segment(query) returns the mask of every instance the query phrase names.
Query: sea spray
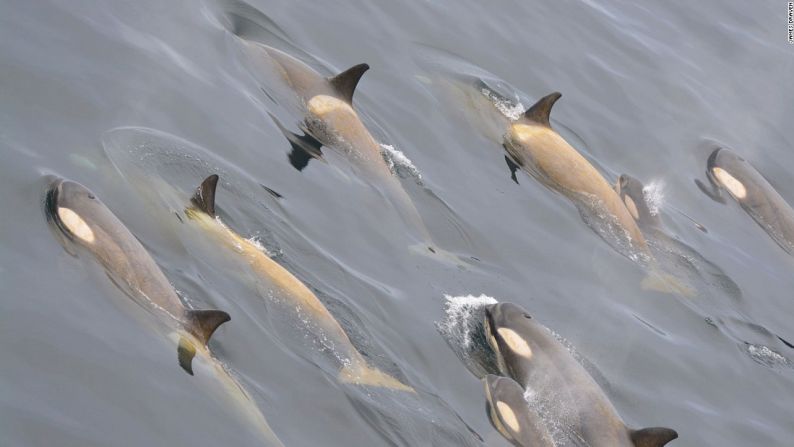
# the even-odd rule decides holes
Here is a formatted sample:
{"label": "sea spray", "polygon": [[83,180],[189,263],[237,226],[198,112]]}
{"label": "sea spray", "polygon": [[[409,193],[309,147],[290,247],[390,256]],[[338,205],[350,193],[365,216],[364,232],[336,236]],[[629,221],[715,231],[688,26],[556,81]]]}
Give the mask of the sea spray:
{"label": "sea spray", "polygon": [[483,328],[484,306],[496,304],[498,300],[483,294],[479,296],[468,295],[462,296],[445,295],[444,318],[436,323],[436,328],[450,347],[464,364],[476,377],[483,378],[486,374],[497,372],[496,365],[496,359],[492,350],[488,347]]}
{"label": "sea spray", "polygon": [[391,172],[403,178],[410,177],[414,178],[418,184],[422,183],[422,174],[409,158],[401,151],[393,147],[395,146],[380,143],[381,153]]}
{"label": "sea spray", "polygon": [[494,106],[499,112],[512,121],[517,121],[525,111],[525,108],[517,98],[514,102],[502,97],[501,97],[494,92],[483,87],[480,91],[485,96],[492,102]]}
{"label": "sea spray", "polygon": [[661,180],[654,180],[643,186],[643,195],[650,213],[654,216],[658,215],[662,204],[663,204],[665,196],[664,191],[666,184]]}

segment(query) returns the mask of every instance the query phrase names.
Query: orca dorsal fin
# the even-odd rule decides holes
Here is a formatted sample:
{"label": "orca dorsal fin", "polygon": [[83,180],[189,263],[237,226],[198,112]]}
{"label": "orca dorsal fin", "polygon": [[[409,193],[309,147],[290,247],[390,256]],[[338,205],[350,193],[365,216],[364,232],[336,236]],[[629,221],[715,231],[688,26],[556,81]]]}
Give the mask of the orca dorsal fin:
{"label": "orca dorsal fin", "polygon": [[554,92],[545,96],[539,100],[524,113],[524,117],[531,121],[545,126],[550,128],[550,123],[549,118],[552,107],[557,100],[562,96],[560,92]]}
{"label": "orca dorsal fin", "polygon": [[328,79],[328,80],[342,99],[352,105],[352,99],[356,87],[363,74],[370,68],[368,64],[364,63],[353,66],[335,76]]}
{"label": "orca dorsal fin", "polygon": [[188,310],[186,313],[185,329],[193,335],[202,343],[206,345],[214,332],[220,325],[230,320],[229,314],[223,311],[217,310]]}
{"label": "orca dorsal fin", "polygon": [[214,217],[215,215],[215,194],[219,176],[215,174],[212,174],[203,181],[196,190],[191,200],[194,205],[202,211]]}
{"label": "orca dorsal fin", "polygon": [[660,447],[679,437],[676,431],[669,428],[661,427],[652,427],[635,430],[629,430],[630,437],[635,447]]}

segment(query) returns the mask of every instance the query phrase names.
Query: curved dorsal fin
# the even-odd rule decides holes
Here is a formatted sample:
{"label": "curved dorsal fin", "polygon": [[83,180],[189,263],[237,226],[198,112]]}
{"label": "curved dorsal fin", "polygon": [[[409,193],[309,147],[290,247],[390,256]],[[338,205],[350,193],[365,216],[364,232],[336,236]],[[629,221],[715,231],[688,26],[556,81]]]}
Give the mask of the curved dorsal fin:
{"label": "curved dorsal fin", "polygon": [[328,80],[340,96],[340,98],[352,105],[353,94],[358,83],[364,73],[370,68],[368,64],[363,63],[354,66],[329,79]]}
{"label": "curved dorsal fin", "polygon": [[662,447],[679,436],[676,431],[669,428],[661,427],[653,427],[651,428],[645,428],[637,430],[630,430],[630,437],[633,443],[637,447]]}
{"label": "curved dorsal fin", "polygon": [[214,217],[215,215],[215,195],[217,184],[219,179],[218,175],[214,174],[206,178],[196,190],[191,200],[191,201],[197,208]]}
{"label": "curved dorsal fin", "polygon": [[186,316],[185,329],[195,336],[202,343],[207,344],[211,336],[220,325],[230,320],[229,314],[223,311],[217,310],[186,310]]}
{"label": "curved dorsal fin", "polygon": [[[184,330],[192,335],[201,343],[206,345],[214,332],[221,324],[230,320],[230,316],[225,312],[218,310],[187,310],[183,324]],[[196,346],[192,338],[186,336],[182,336],[179,341],[178,348],[178,360],[180,365],[188,374],[193,375],[192,360],[196,353]]]}
{"label": "curved dorsal fin", "polygon": [[551,109],[554,104],[562,95],[558,92],[554,92],[545,96],[538,101],[524,113],[524,117],[536,123],[550,127],[549,117],[550,115]]}

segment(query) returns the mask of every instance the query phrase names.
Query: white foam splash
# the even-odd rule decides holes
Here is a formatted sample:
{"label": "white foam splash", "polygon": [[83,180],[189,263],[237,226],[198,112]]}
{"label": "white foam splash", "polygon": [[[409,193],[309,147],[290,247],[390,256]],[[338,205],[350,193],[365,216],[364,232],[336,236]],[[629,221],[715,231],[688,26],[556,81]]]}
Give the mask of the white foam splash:
{"label": "white foam splash", "polygon": [[528,385],[525,389],[524,394],[523,396],[528,405],[535,401],[537,397],[537,393],[532,387]]}
{"label": "white foam splash", "polygon": [[252,236],[246,240],[267,256],[271,258],[276,258],[283,254],[280,250],[275,253],[268,249],[262,242],[261,236],[257,234]]}
{"label": "white foam splash", "polygon": [[515,121],[519,119],[525,111],[525,108],[519,100],[512,102],[498,96],[489,90],[482,87],[481,93],[489,99],[497,109],[506,117],[512,121]]}
{"label": "white foam splash", "polygon": [[665,197],[664,191],[666,184],[661,180],[654,180],[643,186],[643,195],[650,212],[654,216],[658,215],[660,209]]}
{"label": "white foam splash", "polygon": [[764,345],[748,344],[746,349],[753,360],[760,364],[771,368],[780,367],[791,367],[792,365],[791,361],[787,358],[779,353]]}
{"label": "white foam splash", "polygon": [[257,236],[252,236],[246,240],[253,245],[262,252],[269,253],[259,240]]}
{"label": "white foam splash", "polygon": [[570,402],[561,396],[558,390],[545,387],[537,390],[528,385],[523,395],[528,407],[534,411],[540,418],[555,446],[570,445],[587,445],[576,430],[576,424],[578,420],[578,416],[575,410],[575,406],[570,405]]}
{"label": "white foam splash", "polygon": [[477,377],[481,378],[488,374],[498,371],[497,360],[492,350],[487,344],[483,330],[484,307],[499,302],[492,297],[483,294],[479,296],[468,295],[460,296],[445,295],[444,320],[435,322],[437,330],[464,365]]}
{"label": "white foam splash", "polygon": [[446,315],[443,321],[437,323],[438,328],[443,334],[455,339],[465,348],[469,348],[472,344],[471,333],[473,328],[471,323],[480,321],[472,318],[474,313],[481,308],[485,306],[497,303],[497,300],[492,297],[482,294],[479,296],[468,295],[462,296],[453,296],[444,294],[446,301],[444,310]]}
{"label": "white foam splash", "polygon": [[419,170],[407,156],[401,151],[395,148],[391,145],[381,143],[381,153],[388,165],[391,172],[402,176],[407,175],[415,178],[416,180],[421,181],[422,176]]}
{"label": "white foam splash", "polygon": [[579,193],[579,199],[575,201],[575,205],[580,214],[580,216],[587,226],[591,228],[594,232],[616,250],[633,261],[643,265],[649,261],[649,255],[640,250],[636,247],[631,235],[625,227],[621,224],[616,216],[607,209],[603,201],[598,197],[592,194],[586,193]]}

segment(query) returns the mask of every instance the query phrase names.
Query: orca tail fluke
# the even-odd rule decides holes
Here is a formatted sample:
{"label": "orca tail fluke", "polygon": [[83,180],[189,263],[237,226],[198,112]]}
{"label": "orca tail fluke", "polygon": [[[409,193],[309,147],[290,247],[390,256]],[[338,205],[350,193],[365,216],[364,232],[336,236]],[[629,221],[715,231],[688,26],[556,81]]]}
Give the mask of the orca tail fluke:
{"label": "orca tail fluke", "polygon": [[416,392],[412,387],[405,384],[388,374],[378,369],[369,366],[365,364],[357,367],[352,364],[344,366],[340,371],[338,377],[340,382],[364,386],[372,386],[414,393]]}

